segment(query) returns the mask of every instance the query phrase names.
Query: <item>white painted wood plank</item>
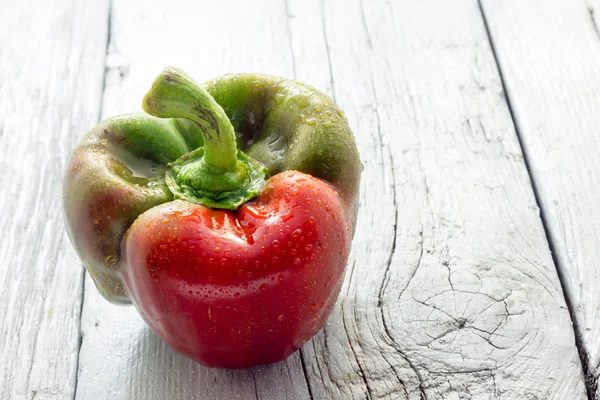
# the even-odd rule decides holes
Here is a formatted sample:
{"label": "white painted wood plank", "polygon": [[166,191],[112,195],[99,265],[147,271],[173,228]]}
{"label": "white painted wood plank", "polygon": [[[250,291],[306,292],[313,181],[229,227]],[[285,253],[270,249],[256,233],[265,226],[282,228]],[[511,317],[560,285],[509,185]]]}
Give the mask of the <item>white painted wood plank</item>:
{"label": "white painted wood plank", "polygon": [[600,181],[598,177],[600,144],[600,1],[521,1],[515,0],[500,2],[485,0],[483,4],[517,126],[527,157],[554,250],[555,257],[561,270],[581,339],[590,388],[596,392],[600,359],[600,293],[597,289],[600,285],[600,244]]}
{"label": "white painted wood plank", "polygon": [[103,301],[88,280],[82,323],[83,339],[77,397],[81,399],[246,398],[399,398],[452,399],[585,398],[585,389],[570,322],[494,62],[476,1],[447,3],[443,1],[381,3],[296,1],[266,3],[221,2],[197,13],[177,2],[148,2],[142,11],[132,2],[115,3],[104,116],[140,109],[138,102],[159,69],[166,64],[178,65],[200,80],[227,72],[256,71],[296,77],[332,93],[346,112],[357,135],[365,167],[359,224],[346,283],[337,308],[324,329],[301,350],[311,393],[305,383],[299,352],[281,364],[240,371],[212,370],[197,365],[169,350],[145,327],[133,308],[118,308]]}
{"label": "white painted wood plank", "polygon": [[0,176],[0,227],[3,235],[0,248],[0,399],[72,399],[75,391],[83,281],[83,268],[68,240],[63,223],[61,196],[61,183],[65,164],[82,131],[98,121],[102,85],[108,9],[106,0],[85,4],[68,0],[43,1],[4,1],[0,9]]}
{"label": "white painted wood plank", "polygon": [[[365,167],[360,214],[349,280],[337,311],[322,332],[303,349],[312,393],[315,398],[506,399],[585,399],[583,377],[569,317],[548,246],[477,2],[420,1],[372,2],[340,1],[326,2],[290,1],[292,40],[299,78],[314,65],[322,71],[331,68],[332,77],[325,75],[317,84],[331,86],[337,102],[347,113],[357,135]],[[322,37],[310,37],[320,30]]]}
{"label": "white painted wood plank", "polygon": [[[209,8],[192,7],[188,1],[146,1],[143,8],[135,1],[114,2],[112,12],[112,30],[107,61],[107,81],[103,104],[103,118],[122,113],[141,110],[141,99],[160,70],[167,65],[177,66],[201,81],[227,73],[253,71],[292,77],[293,67],[287,32],[284,2],[278,1],[262,2],[259,8],[255,2],[231,1],[212,3]],[[222,370],[205,368],[174,352],[161,342],[145,325],[133,307],[116,307],[101,299],[89,277],[86,283],[82,325],[83,333],[77,399],[274,399],[308,399],[309,395],[299,353],[276,365],[258,367],[246,370]]]}

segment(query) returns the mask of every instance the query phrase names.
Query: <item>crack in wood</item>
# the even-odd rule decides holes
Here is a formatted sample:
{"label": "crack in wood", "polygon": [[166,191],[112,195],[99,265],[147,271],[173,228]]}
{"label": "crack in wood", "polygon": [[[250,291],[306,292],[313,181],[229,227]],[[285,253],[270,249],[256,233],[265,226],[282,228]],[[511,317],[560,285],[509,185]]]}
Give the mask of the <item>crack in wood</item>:
{"label": "crack in wood", "polygon": [[419,233],[419,254],[415,268],[411,272],[409,276],[406,284],[402,290],[401,289],[396,300],[400,300],[403,295],[408,288],[410,284],[415,277],[421,265],[422,260],[424,252],[423,224],[421,226]]}
{"label": "crack in wood", "polygon": [[[384,294],[390,279],[389,273],[396,249],[398,232],[398,209],[397,200],[395,167],[393,154],[390,146],[387,146],[389,159],[391,165],[390,172],[391,170],[392,203],[394,211],[393,240],[384,272],[378,295],[377,303],[377,307],[380,311],[382,321],[385,327],[385,321],[383,303]],[[376,117],[379,148],[382,160],[384,160],[383,153],[384,144],[383,143],[383,135],[381,131],[381,120],[379,112],[379,102],[372,75],[371,76],[371,87],[375,104],[374,112]],[[392,370],[398,381],[402,386],[404,392],[408,398],[407,388],[403,381],[393,367]],[[361,15],[365,30],[368,34],[366,23],[364,16],[363,5],[361,0]],[[392,366],[382,352],[381,354],[385,361]],[[369,44],[372,49],[372,45],[369,36]],[[421,257],[423,250],[421,245]],[[393,338],[389,337],[393,342]],[[411,363],[407,360],[409,364]]]}
{"label": "crack in wood", "polygon": [[79,310],[79,315],[78,317],[79,321],[77,337],[77,343],[76,358],[74,372],[74,383],[73,400],[77,399],[76,398],[79,379],[79,365],[81,349],[83,342],[83,338],[84,336],[82,328],[82,321],[84,301],[85,285],[86,272],[84,268],[82,268],[81,275],[80,305]]}
{"label": "crack in wood", "polygon": [[[383,302],[387,282],[389,281],[389,272],[396,248],[397,238],[398,214],[397,195],[396,190],[395,177],[394,158],[390,148],[388,148],[391,166],[392,192],[392,204],[394,208],[393,240],[392,245],[384,273],[378,296],[379,301]],[[424,381],[420,373],[402,350],[391,334],[386,319],[383,304],[377,309],[379,309],[385,333],[393,348],[402,356],[409,366],[414,372],[418,380],[418,385],[420,392],[420,396],[422,400],[428,400],[424,387]],[[376,107],[375,112],[377,119],[377,123],[379,139],[380,151],[383,146],[383,138],[380,127],[379,113]],[[417,267],[415,268],[414,273],[418,270],[423,253],[423,247],[421,241],[421,253],[419,258]],[[374,86],[373,89],[374,98],[377,104],[377,98]]]}
{"label": "crack in wood", "polygon": [[590,21],[591,21],[593,29],[599,40],[600,38],[600,32],[595,16],[595,11],[593,7],[591,5],[587,4],[587,9]]}
{"label": "crack in wood", "polygon": [[252,373],[254,390],[255,399],[258,400],[260,400],[260,397],[258,391],[258,385],[256,379],[256,371],[252,369]]}
{"label": "crack in wood", "polygon": [[[537,183],[536,177],[530,165],[530,159],[528,155],[528,149],[524,143],[518,119],[516,117],[508,89],[505,82],[505,76],[499,58],[483,5],[482,0],[478,0],[478,5],[481,15],[492,54],[495,62],[502,88],[503,96],[509,111],[523,156],[523,161],[531,182],[532,188],[536,203],[540,211],[540,217],[555,269],[557,273],[574,331],[575,342],[580,358],[585,379],[585,384],[588,400],[594,399],[598,388],[598,380],[589,364],[589,354],[585,348],[580,327],[575,314],[572,302],[572,295],[568,287],[565,283],[565,278],[563,273],[564,267],[557,258],[555,248],[555,241],[548,227],[548,219],[545,208],[540,200],[540,193]],[[592,21],[594,28],[598,31],[593,11],[588,8],[588,12]]]}
{"label": "crack in wood", "polygon": [[311,387],[308,373],[304,358],[303,347],[299,349],[299,354],[302,368],[310,400],[313,400],[312,388]]}
{"label": "crack in wood", "polygon": [[347,327],[346,320],[344,317],[344,308],[345,302],[343,302],[341,307],[342,315],[342,321],[344,330],[349,344],[355,360],[359,369],[360,375],[364,383],[367,393],[367,399],[373,399],[372,391],[369,384],[354,347],[350,338],[349,332]]}

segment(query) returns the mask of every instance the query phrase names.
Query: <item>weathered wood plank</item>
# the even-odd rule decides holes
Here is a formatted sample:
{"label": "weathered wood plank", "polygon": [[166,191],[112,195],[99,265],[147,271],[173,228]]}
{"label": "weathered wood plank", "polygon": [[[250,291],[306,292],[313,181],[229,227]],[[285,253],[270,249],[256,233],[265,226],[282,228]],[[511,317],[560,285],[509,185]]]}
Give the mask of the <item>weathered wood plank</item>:
{"label": "weathered wood plank", "polygon": [[108,9],[106,0],[87,4],[68,0],[42,2],[24,1],[2,2],[0,18],[0,166],[3,172],[0,176],[0,229],[3,233],[0,252],[0,399],[71,399],[75,391],[83,281],[83,268],[69,242],[64,229],[61,201],[61,185],[64,166],[71,150],[79,139],[81,133],[98,120],[102,86]]}
{"label": "weathered wood plank", "polygon": [[[259,8],[255,2],[212,2],[210,8],[192,9],[189,2],[177,1],[146,1],[141,9],[136,1],[120,1],[113,4],[111,38],[107,63],[107,80],[103,103],[103,117],[140,110],[141,100],[157,73],[166,65],[178,66],[199,80],[206,80],[228,72],[256,71],[285,76],[294,74],[287,33],[285,4],[280,1],[262,2]],[[99,296],[89,278],[86,285],[82,325],[83,333],[77,399],[274,399],[309,399],[309,393],[298,352],[280,364],[235,371],[207,369],[174,352],[161,342],[145,325],[133,307],[119,308],[109,304]]]}
{"label": "weathered wood plank", "polygon": [[591,390],[596,392],[600,360],[600,293],[597,289],[600,285],[600,247],[597,242],[600,235],[600,183],[597,172],[600,168],[600,75],[598,67],[600,63],[600,1],[509,1],[499,2],[484,0],[483,7],[511,103],[513,113],[535,185],[548,232],[554,249],[554,255],[560,269],[580,338],[583,356]]}
{"label": "weathered wood plank", "polygon": [[[303,351],[314,398],[399,398],[422,399],[496,398],[585,399],[582,373],[569,317],[534,198],[477,2],[422,1],[368,2],[342,0],[331,2],[291,1],[292,37],[299,75],[314,63],[326,75],[318,84],[325,85],[329,82],[338,103],[347,113],[358,138],[365,166],[360,215],[349,280],[336,312],[324,330]],[[322,37],[304,39],[306,32],[322,32]]]}
{"label": "weathered wood plank", "polygon": [[144,325],[133,308],[117,308],[101,300],[88,280],[82,321],[83,339],[77,397],[82,399],[111,398],[309,398],[423,398],[427,399],[490,398],[585,398],[585,389],[570,322],[505,99],[477,2],[346,2],[292,1],[254,5],[240,1],[215,3],[209,11],[195,12],[177,2],[148,2],[141,11],[132,1],[115,3],[103,116],[139,109],[139,101],[157,71],[165,64],[179,65],[201,80],[227,72],[257,71],[297,77],[330,92],[347,113],[358,140],[365,167],[359,224],[346,283],[337,308],[322,333],[284,363],[242,371],[210,370],[197,365],[167,349]]}

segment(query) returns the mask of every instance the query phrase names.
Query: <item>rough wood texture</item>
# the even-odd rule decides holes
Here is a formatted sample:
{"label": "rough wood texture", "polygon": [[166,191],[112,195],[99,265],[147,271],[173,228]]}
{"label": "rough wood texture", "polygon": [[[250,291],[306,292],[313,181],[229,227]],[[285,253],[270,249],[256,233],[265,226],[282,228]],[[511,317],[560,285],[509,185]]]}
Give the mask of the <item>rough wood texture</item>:
{"label": "rough wood texture", "polygon": [[3,235],[0,249],[0,399],[71,399],[75,390],[79,340],[79,328],[83,286],[83,268],[67,238],[64,228],[61,203],[61,185],[64,166],[71,150],[83,132],[98,121],[104,62],[108,5],[104,0],[87,4],[66,0],[42,2],[22,1],[4,1],[0,7],[0,185],[0,229]]}
{"label": "rough wood texture", "polygon": [[[365,177],[361,211],[349,284],[341,303],[341,324],[336,319],[311,343],[315,350],[307,362],[312,392],[316,397],[371,398],[535,398],[546,399],[585,398],[585,391],[568,315],[513,126],[477,2],[432,1],[379,3],[339,2],[323,5],[324,45],[328,52],[337,103],[346,110],[358,136],[365,162]],[[306,31],[321,14],[308,12],[298,32]],[[348,339],[359,368],[348,355]],[[343,325],[347,338],[338,332]]]}
{"label": "rough wood texture", "polygon": [[[112,29],[108,51],[106,88],[103,100],[103,117],[141,109],[141,99],[158,72],[166,65],[178,66],[199,80],[212,78],[227,72],[254,71],[289,76],[293,74],[292,58],[286,33],[286,17],[285,4],[280,1],[261,2],[261,8],[250,2],[212,2],[209,12],[190,12],[189,3],[181,1],[147,1],[141,9],[136,1],[120,1],[114,3],[112,9]],[[133,307],[124,308],[110,305],[98,295],[92,281],[87,279],[82,324],[83,339],[80,360],[80,370],[76,398],[81,399],[284,399],[309,399],[309,393],[298,352],[282,363],[245,370],[229,371],[204,368],[174,352],[161,342],[145,325]]]}
{"label": "rough wood texture", "polygon": [[600,181],[597,174],[600,169],[600,73],[600,1],[521,1],[515,0],[500,2],[485,0],[483,6],[512,108],[513,114],[528,161],[557,263],[563,279],[581,341],[582,354],[591,391],[597,391],[600,357],[600,308],[600,270],[597,263],[600,258]]}
{"label": "rough wood texture", "polygon": [[[0,399],[161,399],[586,399],[584,378],[567,309],[478,2],[437,0],[413,1],[316,0],[222,1],[195,7],[181,0],[145,2],[143,7],[133,0],[83,3],[60,0],[49,2],[3,4],[0,16],[0,162],[4,172],[0,177],[0,227],[5,234],[0,246]],[[140,109],[140,100],[158,71],[166,64],[179,66],[201,81],[228,72],[253,71],[293,77],[310,83],[331,94],[346,113],[355,132],[365,167],[358,227],[345,285],[335,310],[325,328],[289,360],[273,365],[234,371],[204,368],[170,350],[146,327],[134,308],[112,306],[102,299],[87,277],[82,311],[82,270],[63,229],[60,195],[63,169],[71,148],[99,118]],[[595,285],[600,277],[592,268],[598,255],[599,213],[594,207],[594,151],[600,143],[594,128],[600,126],[595,100],[600,84],[595,68],[600,62],[600,36],[596,18],[600,2],[484,1],[484,9],[548,229],[579,326],[592,392],[600,363]]]}
{"label": "rough wood texture", "polygon": [[139,100],[158,70],[165,64],[179,65],[201,80],[226,72],[257,71],[297,77],[330,92],[346,112],[356,133],[365,167],[359,224],[345,287],[335,311],[324,330],[292,358],[280,364],[243,371],[207,370],[170,351],[145,327],[133,308],[117,308],[102,301],[88,281],[82,322],[83,340],[77,397],[81,399],[112,398],[343,398],[438,399],[479,398],[586,398],[583,377],[568,314],[536,204],[477,2],[330,2],[290,1],[256,5],[243,2],[216,2],[208,13],[194,13],[177,2],[147,2],[142,10],[131,1],[114,4],[103,116],[139,109]]}

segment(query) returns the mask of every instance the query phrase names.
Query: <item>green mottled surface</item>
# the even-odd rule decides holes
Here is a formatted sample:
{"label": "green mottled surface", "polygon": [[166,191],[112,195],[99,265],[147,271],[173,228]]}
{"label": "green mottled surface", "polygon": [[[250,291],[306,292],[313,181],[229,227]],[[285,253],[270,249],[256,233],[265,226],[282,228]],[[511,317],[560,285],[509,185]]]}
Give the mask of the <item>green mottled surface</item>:
{"label": "green mottled surface", "polygon": [[101,293],[112,302],[125,303],[129,301],[117,273],[120,261],[120,242],[124,233],[137,216],[150,208],[174,198],[164,182],[165,164],[189,151],[187,144],[177,132],[171,120],[163,120],[141,113],[115,117],[102,122],[89,132],[74,151],[67,168],[63,189],[63,200],[68,232],[74,246]]}
{"label": "green mottled surface", "polygon": [[[166,164],[173,161],[204,144],[202,123],[185,119],[156,118],[145,114],[130,114],[105,120],[88,132],[74,152],[67,168],[64,184],[64,205],[69,236],[99,290],[105,298],[114,303],[130,303],[119,276],[121,237],[138,215],[157,205],[172,200],[174,196],[165,183]],[[287,170],[298,170],[328,181],[334,185],[347,204],[349,217],[355,226],[360,175],[362,169],[353,135],[343,113],[328,96],[302,83],[260,74],[238,74],[224,76],[208,82],[203,86],[222,108],[233,126],[239,150],[268,167],[268,176]]]}
{"label": "green mottled surface", "polygon": [[240,147],[250,156],[258,160],[267,166],[271,175],[286,170],[298,170],[331,182],[340,192],[355,213],[360,174],[362,169],[353,134],[344,113],[333,102],[330,97],[312,87],[302,83],[266,75],[254,74],[226,75],[206,83],[206,89],[223,108],[230,119],[236,132],[241,132]]}

